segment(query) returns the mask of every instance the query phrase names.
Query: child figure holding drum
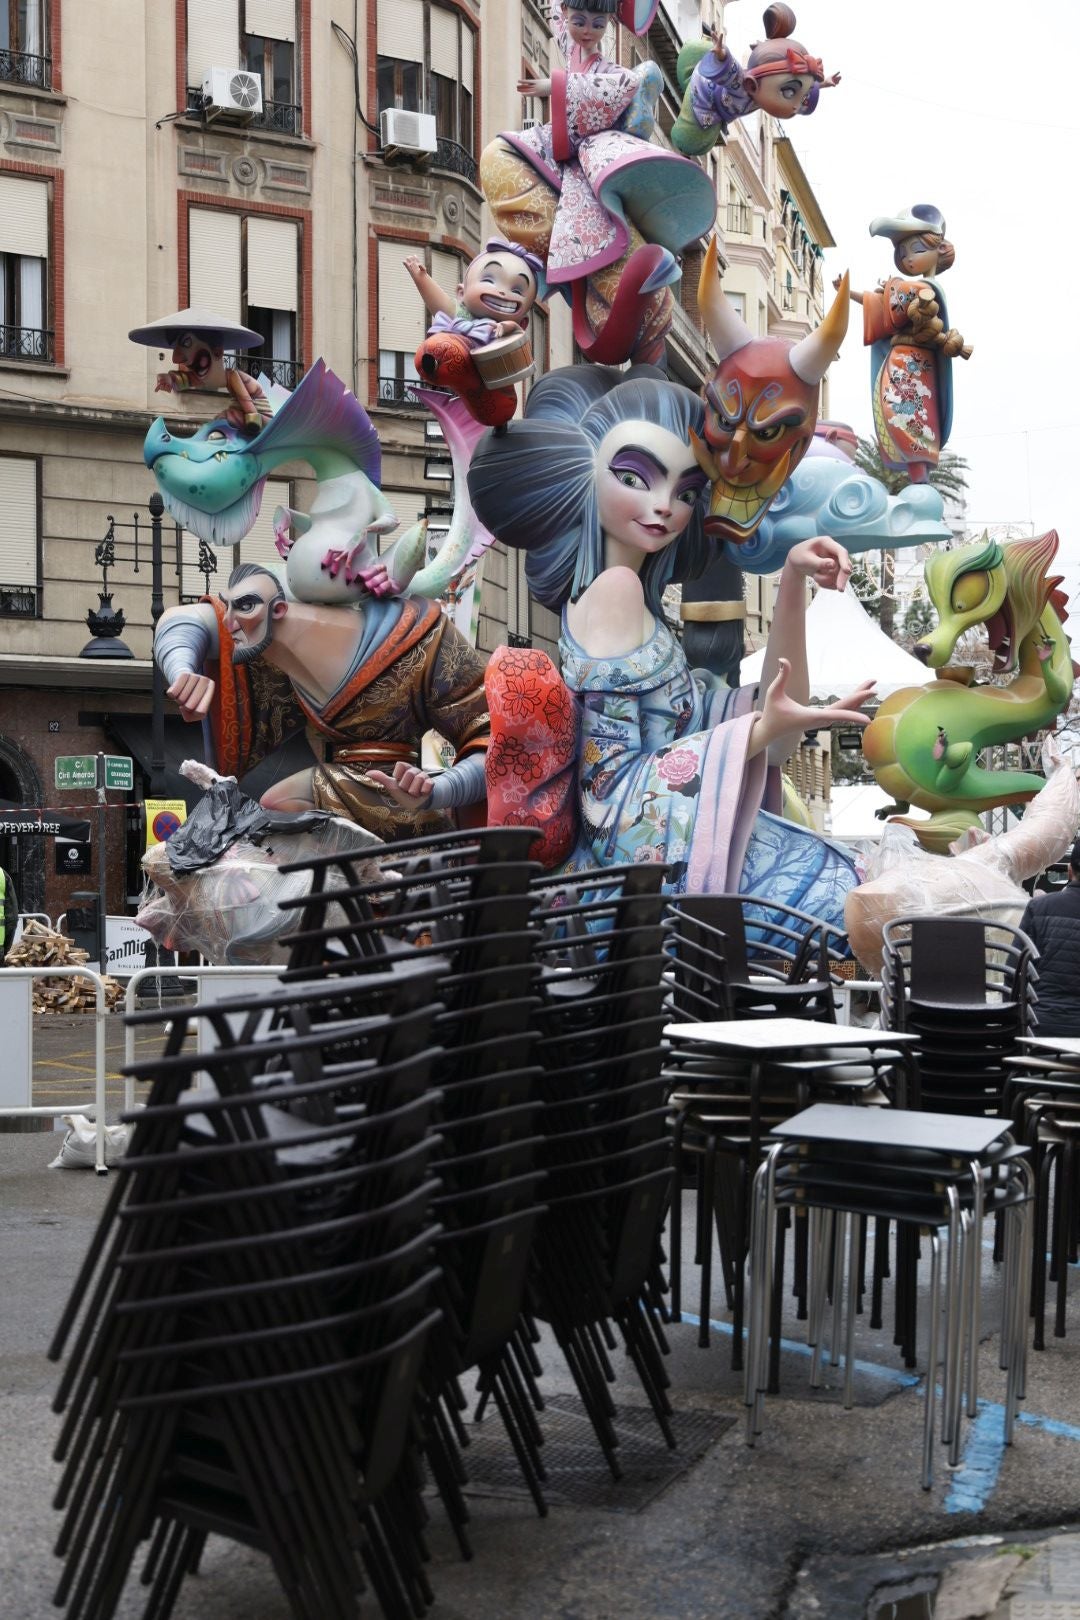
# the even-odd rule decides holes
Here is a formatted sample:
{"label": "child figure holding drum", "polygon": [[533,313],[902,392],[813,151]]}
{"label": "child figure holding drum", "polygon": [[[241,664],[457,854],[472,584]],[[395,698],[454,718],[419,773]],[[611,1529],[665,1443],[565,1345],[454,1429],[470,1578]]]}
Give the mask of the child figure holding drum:
{"label": "child figure holding drum", "polygon": [[533,359],[527,331],[529,316],[539,291],[543,264],[534,254],[501,238],[493,238],[467,268],[455,298],[438,285],[415,255],[403,261],[432,319],[425,342],[417,350],[415,363],[422,380],[458,394],[476,419],[489,426],[501,426],[514,415],[518,399],[513,384],[533,371]]}

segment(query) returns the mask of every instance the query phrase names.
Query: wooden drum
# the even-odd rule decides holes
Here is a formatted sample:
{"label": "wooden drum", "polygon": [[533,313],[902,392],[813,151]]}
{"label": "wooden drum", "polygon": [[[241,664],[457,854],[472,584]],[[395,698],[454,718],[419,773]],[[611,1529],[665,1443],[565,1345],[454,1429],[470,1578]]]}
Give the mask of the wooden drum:
{"label": "wooden drum", "polygon": [[474,350],[472,357],[485,388],[494,390],[511,386],[532,374],[535,365],[529,335],[522,331],[507,337],[498,339]]}

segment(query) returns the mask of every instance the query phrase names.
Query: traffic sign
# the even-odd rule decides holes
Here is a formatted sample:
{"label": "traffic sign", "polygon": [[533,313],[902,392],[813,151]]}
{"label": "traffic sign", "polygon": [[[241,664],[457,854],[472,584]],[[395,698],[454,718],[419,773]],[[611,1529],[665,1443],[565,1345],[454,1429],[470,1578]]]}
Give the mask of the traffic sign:
{"label": "traffic sign", "polygon": [[54,762],[54,784],[57,790],[87,789],[95,789],[97,780],[97,755],[82,755],[80,756],[57,756]]}
{"label": "traffic sign", "polygon": [[133,767],[132,758],[125,756],[105,756],[105,788],[113,790],[131,792],[134,786]]}

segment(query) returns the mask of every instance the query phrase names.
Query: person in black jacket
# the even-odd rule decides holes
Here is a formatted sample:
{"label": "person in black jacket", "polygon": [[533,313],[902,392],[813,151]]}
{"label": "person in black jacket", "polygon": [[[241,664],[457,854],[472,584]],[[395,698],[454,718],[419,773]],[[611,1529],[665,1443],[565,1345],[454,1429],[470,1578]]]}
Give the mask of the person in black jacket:
{"label": "person in black jacket", "polygon": [[1063,888],[1053,893],[1036,895],[1029,901],[1019,926],[1039,950],[1038,974],[1037,1032],[1041,1035],[1080,1037],[1080,841],[1079,837],[1074,844],[1069,861],[1069,880]]}

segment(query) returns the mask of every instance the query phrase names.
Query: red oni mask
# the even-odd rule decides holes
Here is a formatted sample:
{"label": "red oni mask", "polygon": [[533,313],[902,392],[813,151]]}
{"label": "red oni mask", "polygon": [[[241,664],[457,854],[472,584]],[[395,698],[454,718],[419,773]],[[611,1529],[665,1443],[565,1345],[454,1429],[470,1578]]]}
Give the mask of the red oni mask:
{"label": "red oni mask", "polygon": [[817,329],[796,344],[780,338],[755,339],[719,288],[715,240],[706,255],[699,290],[699,306],[720,359],[717,371],[703,391],[706,408],[704,440],[695,440],[695,455],[712,483],[705,532],[738,544],[746,543],[756,531],[775,496],[805,454],[817,425],[821,379],[838,351],[847,328],[849,301],[846,277],[828,314]]}

